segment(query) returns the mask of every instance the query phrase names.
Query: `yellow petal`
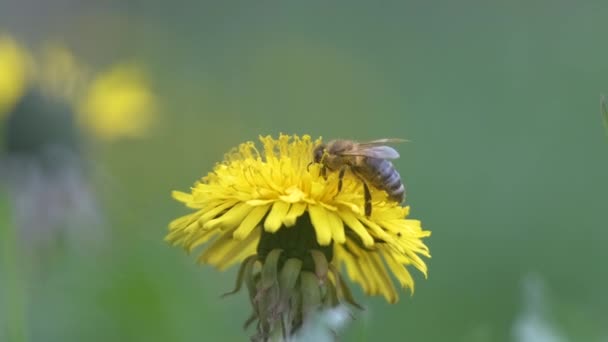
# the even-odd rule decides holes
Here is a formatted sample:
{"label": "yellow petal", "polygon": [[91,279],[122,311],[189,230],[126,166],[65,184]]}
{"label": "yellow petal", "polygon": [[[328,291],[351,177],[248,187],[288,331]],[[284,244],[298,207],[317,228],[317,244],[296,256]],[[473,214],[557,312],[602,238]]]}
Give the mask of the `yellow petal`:
{"label": "yellow petal", "polygon": [[346,239],[345,237],[345,233],[344,229],[343,222],[338,215],[334,212],[330,211],[326,211],[330,229],[331,227],[332,237],[335,242],[340,244],[344,243]]}
{"label": "yellow petal", "polygon": [[260,222],[264,216],[267,212],[270,206],[266,205],[267,206],[260,206],[253,208],[243,220],[233,234],[233,237],[236,239],[241,240],[247,237],[250,233]]}
{"label": "yellow petal", "polygon": [[358,261],[357,266],[358,266],[363,277],[368,278],[368,282],[369,286],[368,292],[369,294],[376,295],[380,293],[380,288],[378,270],[374,266],[370,256],[368,253],[364,253]]}
{"label": "yellow petal", "polygon": [[195,233],[188,236],[187,242],[184,243],[184,247],[189,253],[195,248],[202,244],[206,243],[208,241],[213,237],[221,232],[217,230],[200,230]]}
{"label": "yellow petal", "polygon": [[381,240],[386,241],[388,242],[393,240],[393,237],[391,236],[377,224],[372,220],[370,220],[366,218],[360,218],[359,220],[363,223],[374,236],[381,239]]}
{"label": "yellow petal", "polygon": [[338,200],[335,202],[337,203],[347,207],[348,208],[354,213],[361,216],[362,212],[359,205],[356,204],[348,201]]}
{"label": "yellow petal", "polygon": [[283,219],[283,224],[288,227],[294,226],[296,221],[299,216],[300,216],[306,211],[307,205],[306,203],[299,202],[297,203],[293,203],[285,217]]}
{"label": "yellow petal", "polygon": [[227,228],[233,227],[240,223],[254,208],[244,203],[238,203],[232,207],[232,208],[222,215],[205,223],[203,226],[206,229],[214,229],[218,227],[222,227]]}
{"label": "yellow petal", "polygon": [[321,202],[318,203],[325,208],[330,211],[335,211],[333,212],[337,211],[337,207],[332,205],[331,205]]}
{"label": "yellow petal", "polygon": [[384,259],[386,263],[403,288],[411,288],[413,294],[414,291],[414,283],[413,279],[411,275],[407,270],[405,266],[394,259],[393,254],[389,252],[384,254]]}
{"label": "yellow petal", "polygon": [[228,209],[235,206],[238,202],[239,201],[232,200],[231,201],[227,201],[215,207],[211,207],[208,209],[206,208],[200,211],[204,213],[202,214],[199,220],[203,224],[212,219],[217,218],[215,217]]}
{"label": "yellow petal", "polygon": [[390,303],[393,304],[397,301],[398,297],[397,293],[392,281],[389,276],[385,267],[378,253],[374,252],[373,254],[370,254],[370,259],[372,267],[376,270],[377,278],[376,278],[378,283],[380,292],[384,295],[385,299]]}
{"label": "yellow petal", "polygon": [[296,187],[290,187],[284,192],[288,195],[284,195],[280,196],[280,199],[286,202],[291,203],[295,203],[301,201],[305,196],[304,192],[300,189]]}
{"label": "yellow petal", "polygon": [[200,216],[200,212],[194,212],[196,213],[189,214],[176,219],[175,219],[169,223],[169,230],[173,231],[174,230],[181,230],[185,228],[187,226],[194,221],[198,220]]}
{"label": "yellow petal", "polygon": [[336,246],[337,255],[340,261],[344,263],[348,275],[352,280],[360,285],[366,293],[370,293],[372,289],[371,278],[362,269],[363,262],[364,258],[355,256],[356,255],[350,252],[360,249],[351,242],[347,241],[348,250],[344,249],[340,244]]}
{"label": "yellow petal", "polygon": [[199,258],[199,262],[207,263],[215,266],[221,270],[226,268],[232,264],[241,260],[250,255],[255,253],[256,241],[259,237],[259,228],[258,232],[249,234],[244,240],[237,240],[232,238],[232,234],[228,233],[224,234],[221,238],[213,242],[213,244],[207,248]]}
{"label": "yellow petal", "polygon": [[248,204],[252,206],[259,206],[269,204],[276,201],[273,199],[264,200],[257,199],[253,200],[248,200],[247,203]]}
{"label": "yellow petal", "polygon": [[372,237],[366,229],[357,218],[351,212],[345,211],[339,211],[338,213],[346,225],[352,230],[359,235],[363,243],[366,247],[370,247],[374,245],[374,241]]}
{"label": "yellow petal", "polygon": [[172,193],[172,197],[178,201],[186,203],[191,202],[193,197],[191,194],[182,192],[180,191],[173,191]]}
{"label": "yellow petal", "polygon": [[329,245],[332,237],[330,223],[326,211],[323,207],[316,205],[309,206],[309,210],[311,221],[316,233],[317,241],[321,246]]}
{"label": "yellow petal", "polygon": [[266,219],[264,226],[265,230],[272,233],[277,231],[281,227],[283,220],[288,212],[289,208],[290,208],[290,204],[282,201],[276,201],[273,205],[271,210]]}

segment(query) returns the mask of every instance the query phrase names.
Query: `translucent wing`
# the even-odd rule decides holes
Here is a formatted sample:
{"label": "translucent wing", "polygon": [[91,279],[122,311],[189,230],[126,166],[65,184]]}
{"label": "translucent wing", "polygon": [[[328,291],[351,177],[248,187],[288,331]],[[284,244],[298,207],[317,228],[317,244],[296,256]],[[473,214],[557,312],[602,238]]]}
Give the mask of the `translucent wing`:
{"label": "translucent wing", "polygon": [[363,142],[359,142],[358,145],[362,147],[379,146],[380,146],[393,143],[400,143],[407,142],[410,140],[395,138],[387,138],[383,139],[379,139],[370,141]]}
{"label": "translucent wing", "polygon": [[370,147],[359,147],[349,151],[345,151],[339,154],[345,155],[358,156],[362,156],[383,159],[395,159],[399,158],[399,154],[396,150],[391,147],[387,146],[372,146]]}
{"label": "translucent wing", "polygon": [[381,139],[363,142],[357,142],[353,149],[347,151],[343,151],[339,154],[345,155],[358,156],[363,156],[382,159],[395,159],[399,158],[399,153],[393,148],[385,145],[391,143],[397,143],[406,142],[409,140],[394,138],[384,138],[386,139]]}

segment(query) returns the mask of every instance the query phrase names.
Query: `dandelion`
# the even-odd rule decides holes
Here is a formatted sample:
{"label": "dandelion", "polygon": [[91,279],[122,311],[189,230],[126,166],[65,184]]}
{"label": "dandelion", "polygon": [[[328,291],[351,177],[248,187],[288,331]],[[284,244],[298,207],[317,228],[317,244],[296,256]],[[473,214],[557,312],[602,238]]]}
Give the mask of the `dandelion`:
{"label": "dandelion", "polygon": [[12,108],[25,91],[26,80],[27,76],[27,62],[28,58],[27,53],[14,39],[7,35],[0,34],[0,119],[7,114],[8,110]]}
{"label": "dandelion", "polygon": [[134,64],[119,64],[107,71],[99,74],[91,83],[86,93],[79,102],[79,118],[83,126],[95,136],[102,140],[108,141],[120,138],[139,138],[145,135],[150,127],[154,111],[154,96],[150,90],[144,72]]}
{"label": "dandelion", "polygon": [[[153,110],[154,98],[143,72],[134,65],[116,64],[106,72],[96,73],[63,45],[48,41],[39,52],[32,53],[7,34],[0,34],[0,135],[0,178],[10,193],[16,224],[23,240],[32,246],[29,250],[36,252],[44,249],[57,239],[78,239],[74,246],[83,245],[82,237],[92,241],[99,240],[100,216],[89,179],[86,150],[89,141],[102,140],[113,140],[126,137],[142,136],[149,125]],[[87,230],[87,235],[75,234],[72,230]]]}
{"label": "dandelion", "polygon": [[[94,246],[99,246],[103,236],[101,216],[89,178],[86,150],[87,138],[99,138],[93,134],[83,134],[83,132],[98,132],[94,129],[84,130],[80,119],[79,104],[87,101],[86,90],[96,88],[97,83],[89,78],[88,68],[78,61],[68,49],[56,44],[47,45],[42,54],[33,54],[8,35],[0,33],[0,187],[6,190],[6,202],[11,211],[0,224],[0,230],[6,279],[10,279],[6,297],[11,299],[6,308],[7,316],[13,317],[9,327],[9,340],[25,340],[27,333],[26,314],[28,274],[21,274],[23,270],[43,269],[50,253],[55,253],[60,245],[85,249],[90,254]],[[122,122],[113,121],[111,127],[104,121],[103,136],[123,137],[133,130],[139,130],[144,116],[148,114],[124,99],[132,97],[132,82],[126,86],[114,83],[104,89],[103,101],[114,104],[85,115],[109,116],[120,115]],[[145,93],[146,103],[151,103],[151,94],[146,83],[136,83],[138,94]],[[138,120],[131,120],[135,111]],[[0,201],[4,199],[4,193],[0,193]]]}
{"label": "dandelion", "polygon": [[118,63],[111,66],[106,70],[98,72],[77,59],[71,51],[61,44],[50,42],[46,43],[40,53],[32,54],[15,41],[10,35],[0,34],[0,118],[5,117],[27,91],[34,87],[50,98],[60,99],[71,106],[79,129],[86,133],[87,137],[105,142],[128,138],[142,138],[149,130],[155,117],[157,101],[143,68],[136,63]]}
{"label": "dandelion", "polygon": [[166,240],[190,252],[204,244],[197,261],[224,270],[237,263],[241,264],[234,292],[246,285],[254,312],[248,322],[258,322],[256,339],[264,341],[281,335],[284,340],[294,335],[311,314],[346,303],[357,306],[345,281],[342,270],[369,295],[381,295],[390,303],[398,302],[398,294],[391,278],[391,273],[402,288],[414,290],[414,280],[406,267],[413,266],[426,276],[427,268],[421,256],[430,257],[428,247],[421,241],[431,233],[422,229],[420,221],[408,218],[409,208],[389,200],[385,192],[372,188],[372,211],[370,216],[365,216],[363,187],[360,180],[349,173],[344,177],[342,190],[338,191],[338,173],[321,174],[321,164],[311,164],[314,147],[321,143],[321,139],[314,140],[307,136],[302,137],[282,135],[276,140],[269,136],[260,137],[263,147],[259,151],[253,142],[246,142],[227,154],[224,161],[216,165],[214,170],[194,185],[189,193],[174,191],[173,198],[196,211],[171,222]]}

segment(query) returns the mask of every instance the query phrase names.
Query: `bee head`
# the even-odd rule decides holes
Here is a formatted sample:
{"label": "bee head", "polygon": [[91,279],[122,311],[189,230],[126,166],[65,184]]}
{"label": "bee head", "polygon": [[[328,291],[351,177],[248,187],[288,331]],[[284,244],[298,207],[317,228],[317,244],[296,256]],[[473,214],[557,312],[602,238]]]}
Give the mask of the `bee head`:
{"label": "bee head", "polygon": [[315,163],[321,163],[322,159],[326,149],[326,145],[325,144],[321,144],[317,146],[316,146],[313,151],[313,159]]}

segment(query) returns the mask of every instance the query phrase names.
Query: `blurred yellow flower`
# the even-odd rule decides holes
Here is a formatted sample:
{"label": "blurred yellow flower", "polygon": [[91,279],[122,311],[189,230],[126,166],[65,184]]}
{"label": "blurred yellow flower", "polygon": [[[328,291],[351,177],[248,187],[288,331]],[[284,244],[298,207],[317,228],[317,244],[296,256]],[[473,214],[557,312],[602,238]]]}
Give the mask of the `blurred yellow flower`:
{"label": "blurred yellow flower", "polygon": [[155,99],[142,69],[133,64],[119,64],[91,79],[89,68],[77,60],[70,50],[57,43],[46,43],[41,52],[32,57],[13,39],[7,35],[0,35],[0,118],[6,115],[29,88],[36,88],[44,92],[47,96],[65,101],[75,107],[79,124],[96,138],[107,141],[123,138],[142,137],[150,129],[155,108]]}
{"label": "blurred yellow flower", "polygon": [[106,72],[99,75],[91,84],[87,92],[80,102],[79,111],[81,122],[96,136],[104,140],[111,140],[124,137],[140,137],[146,133],[150,126],[152,119],[154,107],[154,98],[148,86],[143,73],[136,65],[119,65]]}
{"label": "blurred yellow flower", "polygon": [[[264,147],[260,153],[253,142],[246,142],[226,155],[224,162],[217,164],[213,171],[194,185],[190,193],[174,192],[172,197],[197,211],[170,222],[167,240],[190,251],[199,245],[207,244],[199,258],[199,262],[212,265],[222,270],[236,263],[243,262],[237,283],[237,290],[243,280],[249,285],[255,316],[263,324],[272,325],[277,315],[286,313],[280,309],[298,302],[286,301],[280,294],[276,299],[269,293],[285,293],[284,284],[290,283],[288,294],[299,284],[301,293],[300,302],[310,302],[310,292],[317,301],[336,303],[342,300],[353,303],[348,289],[341,280],[340,268],[343,264],[350,278],[361,285],[366,294],[383,296],[392,304],[399,298],[388,273],[392,273],[402,287],[413,289],[414,282],[406,266],[413,266],[426,275],[427,268],[420,255],[430,257],[428,249],[421,239],[429,236],[431,232],[422,230],[420,221],[407,219],[409,208],[389,200],[385,192],[372,188],[372,212],[369,217],[364,214],[364,191],[361,183],[355,176],[346,174],[342,189],[338,192],[339,175],[331,172],[326,179],[320,173],[320,164],[311,164],[313,148],[321,143],[320,139],[314,141],[308,136],[303,137],[282,135],[278,139],[259,137]],[[310,284],[327,284],[327,289],[312,290]],[[300,323],[291,312],[292,327]],[[253,271],[257,265],[262,269],[258,275]],[[273,331],[271,326],[260,333]],[[277,290],[270,284],[278,284]]]}
{"label": "blurred yellow flower", "polygon": [[27,73],[29,56],[25,50],[21,48],[17,42],[8,35],[0,34],[0,118],[4,117],[24,93],[27,81]]}

